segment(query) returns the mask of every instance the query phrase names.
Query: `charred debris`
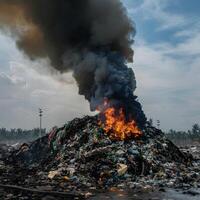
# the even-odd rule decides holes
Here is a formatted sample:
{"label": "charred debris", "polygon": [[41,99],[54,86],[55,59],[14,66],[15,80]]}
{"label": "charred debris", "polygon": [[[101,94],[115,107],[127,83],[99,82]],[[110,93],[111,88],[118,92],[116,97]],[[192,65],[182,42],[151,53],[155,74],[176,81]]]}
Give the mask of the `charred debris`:
{"label": "charred debris", "polygon": [[[157,189],[164,190],[166,187],[187,189],[200,187],[200,178],[199,161],[193,157],[190,153],[182,151],[170,141],[165,136],[162,131],[152,127],[147,123],[142,130],[143,136],[136,138],[128,138],[122,141],[110,138],[104,131],[104,130],[98,123],[98,117],[87,117],[74,119],[60,128],[53,128],[49,134],[29,144],[23,144],[17,149],[10,149],[6,156],[1,157],[0,168],[0,176],[1,184],[9,186],[14,185],[31,189],[28,193],[34,200],[34,190],[36,190],[35,197],[44,196],[41,190],[47,191],[57,191],[51,195],[59,197],[71,195],[69,199],[78,198],[78,199],[85,198],[99,190],[115,190],[150,191]],[[28,192],[22,190],[20,194]],[[10,190],[18,190],[11,187]],[[6,151],[0,153],[5,155]],[[37,188],[40,193],[37,193]]]}

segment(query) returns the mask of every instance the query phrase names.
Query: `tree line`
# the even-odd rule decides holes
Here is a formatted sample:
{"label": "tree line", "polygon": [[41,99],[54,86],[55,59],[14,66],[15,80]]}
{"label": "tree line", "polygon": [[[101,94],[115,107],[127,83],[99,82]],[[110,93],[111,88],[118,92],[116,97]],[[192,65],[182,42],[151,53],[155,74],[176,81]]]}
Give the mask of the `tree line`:
{"label": "tree line", "polygon": [[[16,129],[12,129],[8,130],[5,128],[0,128],[0,141],[11,140],[34,140],[40,137],[40,130],[39,128],[35,128],[31,130]],[[178,131],[171,129],[166,134],[167,137],[171,140],[177,143],[181,141],[186,143],[189,141],[194,142],[192,141],[200,142],[200,125],[196,123],[192,126],[191,130],[185,131]],[[41,134],[42,136],[46,135],[46,129],[42,129]],[[153,125],[153,121],[151,118],[149,121],[150,125]],[[159,128],[160,122],[160,120],[157,125],[158,129]]]}
{"label": "tree line", "polygon": [[[35,128],[31,130],[24,130],[19,128],[17,129],[12,129],[8,130],[5,128],[0,128],[0,141],[11,140],[32,140],[36,139],[40,137],[40,130],[39,128]],[[41,134],[43,137],[46,133],[46,129],[42,129],[41,132]]]}
{"label": "tree line", "polygon": [[188,142],[200,142],[200,125],[196,123],[192,126],[191,130],[185,131],[176,131],[172,129],[165,135],[171,140],[177,142],[181,141],[184,142],[184,141],[186,142],[190,141]]}

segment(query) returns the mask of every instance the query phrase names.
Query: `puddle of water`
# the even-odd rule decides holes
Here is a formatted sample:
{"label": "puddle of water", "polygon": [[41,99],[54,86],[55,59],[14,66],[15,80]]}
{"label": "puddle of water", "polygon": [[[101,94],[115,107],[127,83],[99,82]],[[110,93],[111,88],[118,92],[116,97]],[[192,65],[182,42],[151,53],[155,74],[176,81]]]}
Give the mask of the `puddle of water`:
{"label": "puddle of water", "polygon": [[91,198],[91,200],[200,200],[200,189],[198,190],[190,190],[199,193],[198,195],[187,194],[183,194],[183,191],[178,191],[170,189],[169,189],[165,191],[167,192],[160,192],[140,193],[136,193],[120,191],[116,192],[100,193],[96,195],[97,196]]}

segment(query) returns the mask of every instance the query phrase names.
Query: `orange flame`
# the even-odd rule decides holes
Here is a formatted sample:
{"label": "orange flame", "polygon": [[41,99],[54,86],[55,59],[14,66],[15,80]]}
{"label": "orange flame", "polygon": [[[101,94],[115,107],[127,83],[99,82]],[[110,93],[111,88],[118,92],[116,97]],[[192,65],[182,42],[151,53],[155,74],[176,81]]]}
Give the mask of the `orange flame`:
{"label": "orange flame", "polygon": [[100,121],[100,124],[103,128],[106,133],[112,138],[120,140],[124,140],[128,138],[134,137],[134,138],[138,137],[142,135],[142,133],[137,126],[135,121],[133,120],[127,122],[125,118],[125,114],[122,108],[117,111],[115,108],[111,107],[112,108],[107,108],[104,112],[105,121],[104,122]]}

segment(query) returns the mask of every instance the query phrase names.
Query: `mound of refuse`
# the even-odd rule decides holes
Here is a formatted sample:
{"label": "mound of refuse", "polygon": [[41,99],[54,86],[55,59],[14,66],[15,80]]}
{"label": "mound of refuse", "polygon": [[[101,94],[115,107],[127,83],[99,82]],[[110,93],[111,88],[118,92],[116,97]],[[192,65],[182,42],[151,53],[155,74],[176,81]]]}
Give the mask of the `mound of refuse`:
{"label": "mound of refuse", "polygon": [[131,189],[145,188],[150,190],[156,187],[192,187],[199,184],[199,166],[193,162],[193,157],[188,153],[183,152],[170,141],[165,136],[162,131],[155,128],[147,124],[142,130],[143,136],[136,139],[130,139],[122,141],[116,141],[111,139],[104,133],[103,129],[99,126],[97,117],[86,117],[79,119],[75,119],[60,128],[53,128],[51,132],[46,136],[30,144],[23,144],[20,148],[12,153],[7,160],[8,163],[15,163],[21,173],[24,174],[29,170],[29,175],[35,175],[30,177],[26,175],[20,177],[20,183],[27,183],[33,185],[48,185],[55,189],[79,190],[116,188]]}

